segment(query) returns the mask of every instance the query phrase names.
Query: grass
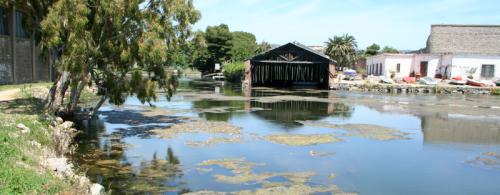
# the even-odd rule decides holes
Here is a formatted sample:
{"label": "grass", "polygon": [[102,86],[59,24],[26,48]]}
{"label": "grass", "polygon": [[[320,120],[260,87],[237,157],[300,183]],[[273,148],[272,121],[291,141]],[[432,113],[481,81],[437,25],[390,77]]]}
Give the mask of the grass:
{"label": "grass", "polygon": [[[0,101],[0,108],[0,147],[0,194],[56,194],[62,192],[71,192],[70,181],[63,180],[55,176],[49,171],[40,166],[39,160],[44,148],[52,148],[53,145],[50,133],[48,130],[49,124],[43,117],[42,104],[42,100],[35,97],[33,88],[38,88],[49,87],[51,83],[37,83],[33,84],[9,85],[0,86],[0,90],[21,89],[16,99],[9,101]],[[28,127],[31,131],[26,134],[22,134],[16,125],[21,123]],[[38,143],[42,146],[39,148],[31,144],[33,141]]]}
{"label": "grass", "polygon": [[[61,191],[65,188],[66,184],[62,181],[51,174],[39,168],[37,156],[40,155],[41,150],[30,145],[28,141],[35,141],[39,143],[43,146],[50,147],[52,142],[45,130],[48,126],[47,122],[41,121],[37,115],[32,115],[6,114],[0,113],[0,163],[0,190],[0,194],[54,194]],[[30,128],[31,132],[25,135],[21,135],[19,130],[16,127],[20,122]]]}
{"label": "grass", "polygon": [[498,88],[492,88],[491,91],[492,96],[493,95],[500,96],[500,88],[496,87]]}
{"label": "grass", "polygon": [[7,85],[0,85],[0,91],[14,89],[20,89],[24,87],[30,86],[31,87],[37,87],[35,88],[41,87],[39,88],[47,87],[47,88],[51,86],[53,84],[50,82],[40,82],[36,83],[27,83],[23,84]]}

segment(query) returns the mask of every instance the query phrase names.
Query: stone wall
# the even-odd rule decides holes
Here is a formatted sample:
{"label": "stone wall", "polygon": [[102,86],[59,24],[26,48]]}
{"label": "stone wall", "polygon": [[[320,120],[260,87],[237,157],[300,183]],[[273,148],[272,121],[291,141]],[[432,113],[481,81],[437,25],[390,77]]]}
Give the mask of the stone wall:
{"label": "stone wall", "polygon": [[428,52],[433,53],[460,53],[483,54],[500,54],[500,25],[433,25],[431,28],[431,34],[428,39],[427,48]]}
{"label": "stone wall", "polygon": [[450,85],[448,86],[417,85],[397,84],[372,84],[346,83],[335,83],[331,88],[332,90],[349,91],[375,92],[381,93],[404,94],[477,94],[494,95],[495,91],[500,89],[499,87],[488,88],[488,87],[457,86]]}

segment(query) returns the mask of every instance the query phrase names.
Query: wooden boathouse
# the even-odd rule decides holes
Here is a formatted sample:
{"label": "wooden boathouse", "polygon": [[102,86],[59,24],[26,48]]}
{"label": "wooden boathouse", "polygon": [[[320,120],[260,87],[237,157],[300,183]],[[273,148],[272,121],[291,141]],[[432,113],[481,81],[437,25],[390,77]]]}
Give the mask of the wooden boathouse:
{"label": "wooden boathouse", "polygon": [[314,85],[323,88],[327,88],[333,85],[336,62],[325,55],[308,47],[298,43],[289,43],[258,55],[245,62],[245,78],[244,85],[259,86],[277,86],[282,87],[296,85]]}

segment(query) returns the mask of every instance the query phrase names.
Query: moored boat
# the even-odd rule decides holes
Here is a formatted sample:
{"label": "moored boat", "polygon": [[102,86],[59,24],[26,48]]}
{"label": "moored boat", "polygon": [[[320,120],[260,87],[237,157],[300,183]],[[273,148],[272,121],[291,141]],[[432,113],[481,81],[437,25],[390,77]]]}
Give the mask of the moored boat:
{"label": "moored boat", "polygon": [[471,86],[484,87],[484,83],[482,83],[482,82],[470,79],[467,79],[467,80],[466,84]]}
{"label": "moored boat", "polygon": [[449,83],[449,84],[454,85],[464,85],[468,82],[467,81],[463,80],[451,80]]}

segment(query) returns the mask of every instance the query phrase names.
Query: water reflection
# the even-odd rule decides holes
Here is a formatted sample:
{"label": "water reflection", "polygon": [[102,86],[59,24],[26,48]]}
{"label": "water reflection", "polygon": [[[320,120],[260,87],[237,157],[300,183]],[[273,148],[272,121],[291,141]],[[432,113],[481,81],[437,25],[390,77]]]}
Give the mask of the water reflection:
{"label": "water reflection", "polygon": [[500,120],[493,120],[469,119],[461,117],[453,118],[455,117],[435,116],[424,116],[421,121],[424,138],[424,143],[459,143],[482,144],[500,144]]}
{"label": "water reflection", "polygon": [[106,128],[105,124],[102,120],[98,120],[82,121],[78,122],[78,128],[84,131],[76,139],[79,145],[78,152],[83,155],[77,155],[75,159],[80,166],[81,169],[86,170],[87,176],[89,176],[93,182],[99,183],[111,190],[111,194],[132,194],[151,193],[155,194],[167,192],[188,192],[190,191],[182,180],[183,173],[181,167],[181,162],[170,146],[166,148],[166,154],[164,158],[160,158],[155,151],[150,161],[142,158],[139,166],[135,167],[130,163],[128,158],[125,153],[129,145],[123,142],[120,137],[102,135]]}

